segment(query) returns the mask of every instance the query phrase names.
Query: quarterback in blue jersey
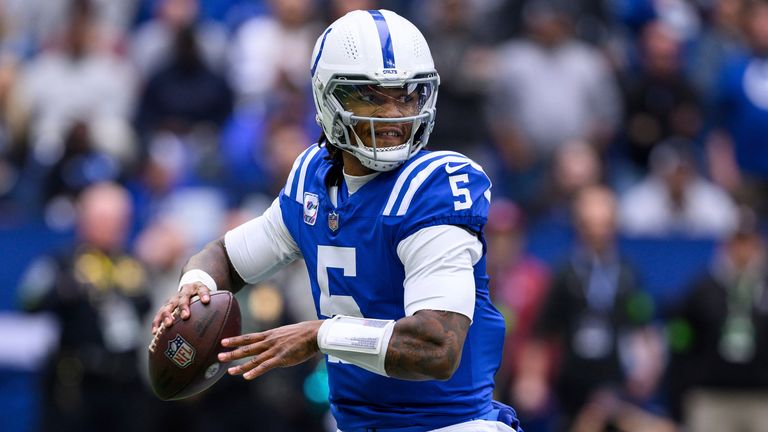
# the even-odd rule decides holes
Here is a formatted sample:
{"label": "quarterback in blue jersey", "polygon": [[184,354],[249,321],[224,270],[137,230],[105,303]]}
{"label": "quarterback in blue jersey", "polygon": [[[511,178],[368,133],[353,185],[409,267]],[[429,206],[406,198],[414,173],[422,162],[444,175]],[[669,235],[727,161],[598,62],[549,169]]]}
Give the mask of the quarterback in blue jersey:
{"label": "quarterback in blue jersey", "polygon": [[178,306],[183,319],[189,318],[189,299],[197,294],[205,304],[214,289],[238,290],[247,283],[258,283],[292,260],[305,259],[318,319],[223,340],[222,345],[235,349],[219,356],[221,361],[245,360],[228,371],[251,380],[275,368],[296,365],[320,353],[327,355],[331,408],[340,431],[416,432],[427,431],[521,431],[513,409],[492,400],[494,375],[500,363],[505,322],[489,300],[483,232],[490,202],[491,182],[477,163],[455,152],[423,150],[434,124],[438,77],[426,42],[415,25],[387,10],[353,11],[331,24],[318,39],[310,63],[314,98],[323,137],[298,157],[280,195],[264,214],[226,233],[189,259],[179,284],[179,292],[156,315],[152,329],[172,325],[171,314]]}

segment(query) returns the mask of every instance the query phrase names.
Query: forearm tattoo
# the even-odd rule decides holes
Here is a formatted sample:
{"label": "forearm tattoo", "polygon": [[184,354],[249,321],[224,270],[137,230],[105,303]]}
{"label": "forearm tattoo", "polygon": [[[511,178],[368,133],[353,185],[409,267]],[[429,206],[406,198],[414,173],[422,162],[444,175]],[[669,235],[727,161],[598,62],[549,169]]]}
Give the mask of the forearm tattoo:
{"label": "forearm tattoo", "polygon": [[182,270],[182,274],[191,269],[200,269],[206,271],[215,281],[219,289],[237,292],[246,284],[233,268],[227,256],[223,238],[221,238],[207,244],[202,250],[190,258]]}
{"label": "forearm tattoo", "polygon": [[401,319],[397,323],[390,341],[386,357],[385,369],[389,376],[409,380],[419,380],[448,379],[458,366],[464,341],[470,324],[469,318],[458,313],[441,311],[424,310],[418,312],[412,316]]}

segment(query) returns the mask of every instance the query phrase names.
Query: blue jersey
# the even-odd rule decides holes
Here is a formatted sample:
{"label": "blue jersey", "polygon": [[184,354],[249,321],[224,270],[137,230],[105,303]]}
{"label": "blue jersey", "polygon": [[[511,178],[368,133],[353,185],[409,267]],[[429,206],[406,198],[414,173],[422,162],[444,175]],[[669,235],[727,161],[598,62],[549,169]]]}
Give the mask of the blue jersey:
{"label": "blue jersey", "polygon": [[733,139],[735,157],[739,166],[746,174],[768,181],[768,146],[765,141],[768,134],[768,96],[766,90],[768,64],[765,60],[743,56],[734,58],[725,64],[721,73],[718,91],[718,114],[720,120]]}
{"label": "blue jersey", "polygon": [[[421,151],[397,170],[381,173],[352,195],[342,199],[335,208],[328,196],[327,178],[331,167],[324,148],[313,146],[298,158],[280,198],[280,206],[284,222],[300,249],[308,269],[315,304],[319,318],[328,318],[337,314],[396,320],[404,317],[404,267],[395,250],[401,241],[422,228],[445,224],[462,226],[477,234],[484,245],[482,230],[487,219],[491,183],[478,164],[457,153]],[[495,373],[500,363],[504,333],[504,321],[489,299],[485,254],[474,267],[476,295],[473,321],[464,344],[460,366],[448,381],[408,381],[385,377],[333,358],[327,358],[331,408],[341,430],[351,431],[369,428],[391,428],[421,426],[428,430],[478,418],[490,412]]]}

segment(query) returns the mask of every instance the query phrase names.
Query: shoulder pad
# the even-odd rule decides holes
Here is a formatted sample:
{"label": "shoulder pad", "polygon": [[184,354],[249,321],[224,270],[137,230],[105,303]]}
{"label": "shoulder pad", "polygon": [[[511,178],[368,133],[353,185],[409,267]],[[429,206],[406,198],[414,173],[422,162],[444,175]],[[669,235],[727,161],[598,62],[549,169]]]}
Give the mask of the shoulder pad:
{"label": "shoulder pad", "polygon": [[426,153],[409,162],[401,171],[391,192],[383,212],[384,217],[396,217],[408,232],[412,232],[416,229],[432,224],[443,224],[466,225],[479,230],[486,222],[491,196],[491,182],[479,164],[458,153],[442,151]]}

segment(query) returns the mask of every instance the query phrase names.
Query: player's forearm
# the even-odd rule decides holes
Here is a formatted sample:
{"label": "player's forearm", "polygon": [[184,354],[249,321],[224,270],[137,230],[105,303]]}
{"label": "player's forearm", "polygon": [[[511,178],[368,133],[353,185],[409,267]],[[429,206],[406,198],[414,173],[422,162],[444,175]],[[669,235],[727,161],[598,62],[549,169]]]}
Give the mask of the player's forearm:
{"label": "player's forearm", "polygon": [[240,290],[245,284],[245,283],[232,266],[228,258],[224,244],[224,239],[220,238],[209,243],[199,252],[191,257],[183,268],[182,274],[193,269],[199,269],[204,271],[210,275],[216,283],[218,289],[236,292]]}
{"label": "player's forearm", "polygon": [[409,380],[446,380],[450,378],[458,367],[461,357],[461,352],[470,323],[469,317],[456,313],[440,311],[422,310],[411,316],[398,320],[388,346],[385,366],[387,374],[392,377]]}

